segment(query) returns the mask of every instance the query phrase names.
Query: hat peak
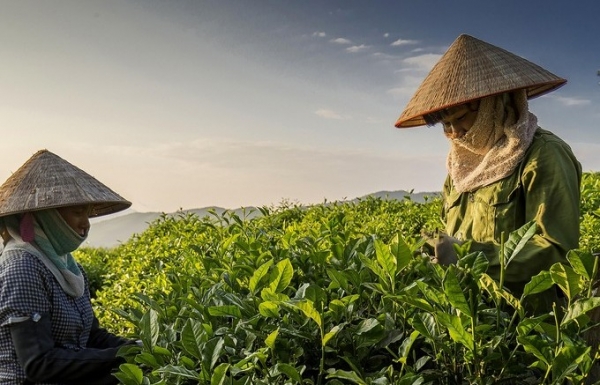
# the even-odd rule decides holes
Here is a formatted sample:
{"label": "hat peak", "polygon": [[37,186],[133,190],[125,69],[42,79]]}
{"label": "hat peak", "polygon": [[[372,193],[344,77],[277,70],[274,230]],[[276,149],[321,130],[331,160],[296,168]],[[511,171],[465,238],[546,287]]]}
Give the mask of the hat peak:
{"label": "hat peak", "polygon": [[92,216],[99,216],[109,214],[123,210],[131,206],[131,202],[129,202],[92,176],[79,168],[46,149],[41,149],[34,154],[0,186],[0,217],[8,215],[51,208],[88,204],[93,206]]}
{"label": "hat peak", "polygon": [[566,80],[521,57],[501,48],[466,34],[461,34],[450,46],[423,81],[396,122],[395,126],[401,128],[418,126],[426,124],[423,116],[454,106],[501,93],[525,89],[528,97],[533,98],[552,91],[564,84]]}

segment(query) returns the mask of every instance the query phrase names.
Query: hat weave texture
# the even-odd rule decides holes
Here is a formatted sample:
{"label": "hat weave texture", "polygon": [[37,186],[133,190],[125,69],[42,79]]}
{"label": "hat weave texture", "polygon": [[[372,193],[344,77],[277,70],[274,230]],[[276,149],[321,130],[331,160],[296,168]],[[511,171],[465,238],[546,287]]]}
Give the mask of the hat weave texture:
{"label": "hat weave texture", "polygon": [[0,217],[12,214],[51,208],[90,204],[94,207],[90,216],[95,217],[113,213],[129,208],[132,204],[87,173],[56,155],[45,149],[37,152],[6,180],[0,188]]}
{"label": "hat weave texture", "polygon": [[552,91],[566,83],[566,80],[519,56],[468,35],[464,34],[457,38],[426,77],[394,125],[399,128],[411,127],[425,125],[424,115],[493,95],[525,88],[529,99]]}

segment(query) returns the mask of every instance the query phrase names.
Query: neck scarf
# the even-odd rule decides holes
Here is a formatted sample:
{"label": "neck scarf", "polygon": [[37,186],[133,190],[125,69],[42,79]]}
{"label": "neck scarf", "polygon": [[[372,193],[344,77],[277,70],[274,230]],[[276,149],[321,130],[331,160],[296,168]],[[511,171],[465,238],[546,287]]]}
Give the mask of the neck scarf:
{"label": "neck scarf", "polygon": [[17,249],[25,250],[40,259],[50,270],[66,293],[71,296],[77,298],[83,296],[85,285],[83,275],[71,253],[86,239],[75,232],[65,221],[56,209],[49,209],[25,214],[33,216],[27,220],[32,220],[34,237],[32,242],[23,241],[19,227],[19,219],[15,216],[6,217],[5,221],[7,229],[12,238],[8,243],[4,250]]}
{"label": "neck scarf", "polygon": [[462,137],[451,141],[451,147],[447,160],[447,167],[455,189],[459,192],[468,192],[495,182],[511,174],[523,158],[537,128],[537,117],[528,111],[527,99],[524,90],[513,93],[517,111],[510,107],[508,94],[492,96],[481,100],[477,117],[471,129]]}

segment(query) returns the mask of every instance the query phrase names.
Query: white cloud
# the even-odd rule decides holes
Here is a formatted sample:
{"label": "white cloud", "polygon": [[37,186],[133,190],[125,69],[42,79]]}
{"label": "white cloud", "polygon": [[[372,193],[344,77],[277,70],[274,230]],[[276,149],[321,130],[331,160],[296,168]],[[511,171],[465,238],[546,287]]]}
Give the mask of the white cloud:
{"label": "white cloud", "polygon": [[416,89],[416,87],[404,86],[398,86],[400,87],[395,87],[388,90],[387,89],[387,93],[391,95],[396,99],[406,99],[408,102],[408,99],[412,96]]}
{"label": "white cloud", "polygon": [[592,101],[588,99],[583,99],[572,97],[567,97],[561,96],[558,94],[548,94],[541,97],[551,98],[562,104],[566,106],[576,106],[589,105]]}
{"label": "white cloud", "polygon": [[380,59],[387,60],[391,60],[398,59],[398,56],[385,53],[381,52],[375,52],[371,55],[373,56]]}
{"label": "white cloud", "polygon": [[326,109],[319,109],[314,113],[318,116],[326,119],[330,119],[341,120],[348,119],[348,117],[345,117],[332,110]]}
{"label": "white cloud", "polygon": [[324,32],[317,31],[312,34],[313,37],[318,37],[323,38],[321,37],[326,37],[326,33]]}
{"label": "white cloud", "polygon": [[391,43],[391,46],[400,46],[417,44],[419,42],[415,40],[411,40],[399,39]]}
{"label": "white cloud", "polygon": [[370,48],[371,47],[363,44],[362,44],[358,46],[353,46],[346,48],[346,51],[353,53],[361,52]]}
{"label": "white cloud", "polygon": [[415,56],[404,59],[403,62],[412,66],[425,70],[429,70],[438,62],[442,55],[438,54],[425,54],[421,55]]}
{"label": "white cloud", "polygon": [[386,38],[390,37],[389,36],[389,33],[384,33],[383,37]]}
{"label": "white cloud", "polygon": [[370,117],[370,116],[365,118],[365,123],[370,124],[383,124],[388,123],[388,121],[383,119],[380,117]]}
{"label": "white cloud", "polygon": [[388,90],[387,93],[393,96],[398,99],[409,99],[414,93],[420,84],[423,80],[423,77],[415,76],[409,74],[401,77],[401,81],[399,85],[395,87]]}
{"label": "white cloud", "polygon": [[395,74],[400,73],[411,73],[415,72],[415,70],[414,68],[410,68],[407,67],[403,68],[399,68],[393,71]]}
{"label": "white cloud", "polygon": [[394,72],[398,77],[398,81],[395,87],[388,89],[386,92],[397,100],[404,100],[408,101],[412,96],[425,77],[425,75],[438,61],[441,55],[435,54],[425,54],[406,58],[401,61],[402,65],[401,67],[396,69]]}
{"label": "white cloud", "polygon": [[353,43],[349,40],[344,38],[337,38],[335,39],[331,39],[330,41],[331,43],[342,44],[351,44]]}

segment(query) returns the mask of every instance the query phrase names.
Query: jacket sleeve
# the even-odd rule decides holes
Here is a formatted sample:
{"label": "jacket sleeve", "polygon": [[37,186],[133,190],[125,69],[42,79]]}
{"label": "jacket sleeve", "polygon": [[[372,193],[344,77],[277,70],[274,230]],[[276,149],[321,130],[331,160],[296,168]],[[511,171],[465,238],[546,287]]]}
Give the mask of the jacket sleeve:
{"label": "jacket sleeve", "polygon": [[[505,272],[506,283],[525,283],[542,270],[548,270],[555,262],[566,262],[566,255],[569,250],[578,248],[579,238],[579,216],[581,168],[567,144],[555,138],[549,138],[544,144],[533,149],[521,170],[521,179],[524,207],[524,223],[535,220],[539,230],[511,262]],[[489,274],[495,279],[499,278],[498,245],[482,244],[473,244],[472,249],[484,251],[490,260]]]}
{"label": "jacket sleeve", "polygon": [[31,317],[24,321],[14,323],[9,326],[12,340],[19,362],[23,368],[28,379],[34,382],[47,382],[69,384],[89,384],[99,385],[118,384],[118,380],[110,374],[111,370],[124,361],[116,356],[119,347],[101,349],[89,348],[74,350],[56,347],[52,336],[51,325],[51,320],[48,314]]}
{"label": "jacket sleeve", "polygon": [[126,344],[131,344],[136,343],[132,340],[129,340],[115,335],[109,332],[105,329],[100,327],[98,319],[94,316],[87,345],[88,348],[101,348],[99,349],[108,348],[117,348]]}

